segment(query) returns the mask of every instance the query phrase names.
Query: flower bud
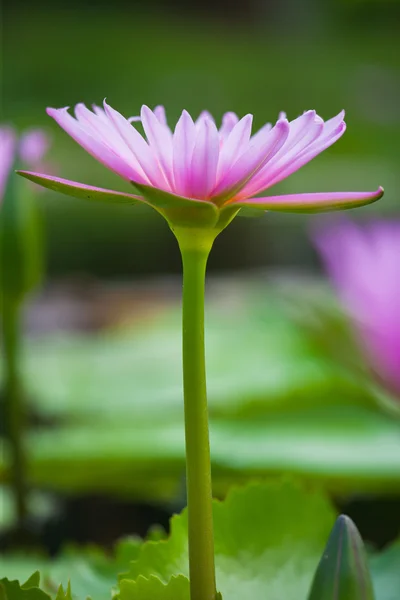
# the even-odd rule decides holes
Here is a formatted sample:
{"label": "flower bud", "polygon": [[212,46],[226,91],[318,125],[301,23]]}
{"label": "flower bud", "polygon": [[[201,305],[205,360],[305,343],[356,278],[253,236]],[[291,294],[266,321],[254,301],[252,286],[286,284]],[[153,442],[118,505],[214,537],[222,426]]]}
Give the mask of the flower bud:
{"label": "flower bud", "polygon": [[348,516],[340,515],[333,528],[315,574],[308,600],[374,600],[374,594],[365,551],[361,537],[355,525]]}

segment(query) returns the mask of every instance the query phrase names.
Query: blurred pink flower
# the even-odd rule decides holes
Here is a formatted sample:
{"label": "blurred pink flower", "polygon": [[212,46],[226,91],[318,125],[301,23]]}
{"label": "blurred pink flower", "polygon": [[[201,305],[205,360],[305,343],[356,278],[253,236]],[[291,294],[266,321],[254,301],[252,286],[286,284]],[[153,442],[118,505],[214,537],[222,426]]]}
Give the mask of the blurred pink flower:
{"label": "blurred pink flower", "polygon": [[352,317],[367,357],[371,365],[379,376],[392,389],[400,393],[400,223],[378,221],[362,227],[349,222],[345,222],[322,229],[315,235],[316,243],[331,277],[345,306]]}
{"label": "blurred pink flower", "polygon": [[[202,112],[195,123],[187,111],[183,111],[173,132],[168,126],[164,109],[160,105],[153,111],[146,106],[142,107],[140,117],[125,118],[104,101],[104,109],[94,105],[92,112],[83,103],[75,106],[75,118],[69,114],[67,108],[56,109],[50,108],[46,111],[72,138],[101,163],[134,185],[140,195],[130,197],[160,208],[160,194],[155,194],[154,189],[163,191],[163,210],[169,200],[190,200],[192,208],[197,204],[213,204],[216,215],[229,208],[232,214],[242,208],[287,211],[305,211],[342,209],[373,202],[383,195],[382,187],[373,192],[309,193],[263,197],[253,197],[289,176],[339,139],[345,130],[344,112],[325,122],[311,109],[290,123],[282,112],[274,126],[268,123],[252,136],[252,115],[248,114],[242,118],[231,112],[224,114],[219,130],[209,112]],[[119,197],[128,195],[33,173],[21,173],[33,181],[71,195],[96,199],[101,194],[109,199],[112,193]],[[142,136],[132,123],[141,122],[146,137]]]}
{"label": "blurred pink flower", "polygon": [[12,129],[8,127],[0,127],[0,204],[3,198],[7,181],[13,165],[16,147],[16,137]]}
{"label": "blurred pink flower", "polygon": [[7,182],[9,176],[15,163],[36,169],[41,167],[43,158],[49,149],[50,143],[49,137],[41,129],[34,129],[26,131],[18,140],[16,133],[11,126],[0,126],[0,203],[4,195]]}
{"label": "blurred pink flower", "polygon": [[31,165],[36,165],[40,164],[50,148],[50,140],[48,135],[43,130],[37,129],[32,129],[25,132],[20,139],[19,150],[19,154],[22,162]]}

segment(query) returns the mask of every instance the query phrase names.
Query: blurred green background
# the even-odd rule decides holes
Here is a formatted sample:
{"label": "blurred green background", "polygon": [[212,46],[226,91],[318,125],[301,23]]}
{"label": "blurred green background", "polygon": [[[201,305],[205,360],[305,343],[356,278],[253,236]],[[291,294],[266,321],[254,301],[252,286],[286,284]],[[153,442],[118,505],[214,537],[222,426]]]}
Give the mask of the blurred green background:
{"label": "blurred green background", "polygon": [[[164,104],[172,126],[184,107],[194,115],[207,108],[219,119],[225,110],[254,114],[256,128],[273,119],[284,109],[292,119],[312,107],[325,119],[346,108],[348,129],[344,137],[333,147],[275,188],[277,192],[377,189],[377,185],[385,185],[386,197],[376,206],[357,211],[357,217],[396,212],[397,192],[400,186],[399,159],[400,112],[399,108],[400,76],[399,2],[366,0],[249,0],[233,3],[226,0],[106,2],[78,2],[5,2],[3,10],[3,72],[2,85],[3,119],[23,128],[41,124],[55,137],[51,158],[61,176],[100,186],[126,190],[129,186],[90,157],[45,114],[45,106],[72,106],[78,102],[99,103],[105,98],[126,116],[138,114],[141,104]],[[46,211],[50,275],[63,275],[78,271],[109,277],[178,271],[181,265],[176,245],[165,223],[148,209],[94,206],[60,196],[45,195],[41,199]],[[307,217],[270,215],[260,219],[237,219],[217,241],[210,263],[210,269],[237,269],[268,265],[309,266],[315,259],[306,236]]]}

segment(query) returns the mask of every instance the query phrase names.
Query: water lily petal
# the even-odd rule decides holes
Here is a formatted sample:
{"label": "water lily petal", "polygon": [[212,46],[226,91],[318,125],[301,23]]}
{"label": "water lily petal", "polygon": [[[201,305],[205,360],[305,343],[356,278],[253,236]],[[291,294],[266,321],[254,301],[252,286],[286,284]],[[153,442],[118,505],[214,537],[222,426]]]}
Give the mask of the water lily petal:
{"label": "water lily petal", "polygon": [[238,206],[264,210],[288,212],[320,212],[334,210],[342,210],[373,203],[382,197],[384,192],[381,186],[374,192],[338,192],[316,193],[305,193],[264,197],[258,197],[242,200],[232,201],[225,206]]}
{"label": "water lily petal", "polygon": [[107,147],[101,140],[96,138],[74,118],[68,112],[68,108],[55,109],[53,108],[48,108],[47,113],[80,145],[90,154],[105,166],[118,174],[125,179],[129,181],[134,179],[142,183],[148,183],[148,180],[136,170],[125,160]]}
{"label": "water lily petal", "polygon": [[193,155],[192,162],[191,171],[190,196],[197,198],[207,198],[215,186],[219,152],[219,136],[217,128],[213,120],[205,117],[199,123]]}
{"label": "water lily petal", "polygon": [[16,137],[12,129],[8,127],[1,127],[0,130],[0,203],[1,203],[4,193],[8,178],[14,162],[17,142]]}
{"label": "water lily petal", "polygon": [[238,193],[246,184],[280,149],[285,142],[289,132],[289,123],[285,120],[280,120],[271,131],[265,130],[263,135],[258,136],[256,139],[231,167],[223,179],[221,179],[213,191],[213,196],[220,197],[220,199],[229,199]]}
{"label": "water lily petal", "polygon": [[223,180],[227,173],[238,158],[247,150],[250,139],[253,117],[250,113],[244,117],[235,125],[227,136],[221,150],[219,158],[217,173],[217,181]]}
{"label": "water lily petal", "polygon": [[19,156],[23,162],[31,167],[37,166],[48,151],[50,146],[50,140],[48,135],[41,129],[32,129],[25,132],[20,139],[19,148]]}
{"label": "water lily petal", "polygon": [[107,115],[112,122],[119,133],[136,158],[146,176],[151,184],[164,189],[168,188],[168,184],[164,175],[157,161],[152,150],[140,133],[133,127],[123,115],[111,107],[104,100],[104,109]]}
{"label": "water lily petal", "polygon": [[228,112],[223,115],[222,119],[222,123],[219,132],[222,144],[226,139],[232,130],[239,121],[239,117],[233,112]]}
{"label": "water lily petal", "polygon": [[150,109],[144,105],[141,110],[141,119],[145,134],[154,154],[158,161],[168,182],[168,187],[169,191],[172,191],[174,182],[173,178],[172,163],[173,152],[172,143],[172,135],[167,125],[162,123]]}
{"label": "water lily petal", "polygon": [[184,110],[176,125],[173,137],[173,164],[174,184],[175,192],[180,195],[184,196],[188,196],[190,192],[191,168],[193,152],[196,140],[196,130],[194,122],[188,112]]}
{"label": "water lily petal", "polygon": [[322,119],[316,115],[315,111],[308,111],[293,121],[289,123],[289,133],[286,142],[274,156],[241,191],[240,198],[250,197],[270,187],[280,174],[292,165],[303,153],[307,149],[313,147],[313,143],[322,135],[324,127],[324,123]]}
{"label": "water lily petal", "polygon": [[162,125],[168,126],[167,123],[166,112],[164,106],[160,105],[159,105],[154,108],[154,114],[159,121]]}
{"label": "water lily petal", "polygon": [[[322,131],[316,138],[312,144],[307,145],[304,150],[294,157],[290,157],[290,161],[285,162],[281,167],[276,169],[276,172],[272,173],[267,185],[267,187],[273,186],[289,176],[299,169],[338,140],[344,133],[346,129],[346,125],[343,118],[344,113],[340,113],[338,116],[324,123]],[[267,189],[265,186],[258,189]]]}

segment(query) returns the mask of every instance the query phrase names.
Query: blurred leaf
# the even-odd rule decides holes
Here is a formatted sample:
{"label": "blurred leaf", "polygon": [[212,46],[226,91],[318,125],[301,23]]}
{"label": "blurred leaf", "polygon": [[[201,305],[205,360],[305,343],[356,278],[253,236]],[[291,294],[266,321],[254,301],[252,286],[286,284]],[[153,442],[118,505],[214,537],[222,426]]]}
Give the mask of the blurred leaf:
{"label": "blurred leaf", "polygon": [[400,539],[399,539],[381,552],[374,554],[370,560],[370,566],[377,600],[398,600],[400,593]]}
{"label": "blurred leaf", "polygon": [[[41,519],[45,516],[48,518],[57,511],[57,505],[53,498],[45,492],[38,490],[30,490],[27,496],[28,509],[30,515],[37,519]],[[0,485],[0,531],[14,526],[17,520],[15,504],[12,492],[10,488],[6,486]]]}
{"label": "blurred leaf", "polygon": [[[312,325],[319,318],[316,305],[332,307],[333,323],[341,320],[336,306],[319,287],[300,282],[287,288],[250,283],[244,287],[223,282],[222,300],[209,303],[207,335],[208,383],[211,420],[211,435],[215,493],[223,495],[232,483],[245,481],[252,475],[291,473],[320,482],[336,493],[360,491],[392,492],[400,489],[400,420],[387,411],[367,376],[357,365],[333,359],[331,349]],[[35,411],[54,422],[52,427],[33,430],[29,436],[31,482],[74,492],[99,491],[151,500],[171,500],[181,494],[184,478],[184,440],[181,374],[181,328],[179,311],[175,309],[161,317],[132,328],[95,335],[66,335],[28,340],[25,377],[33,398]],[[349,345],[346,336],[331,333],[336,355],[346,354],[338,348]],[[0,452],[0,478],[6,478],[7,454]],[[315,299],[309,301],[304,289]]]}
{"label": "blurred leaf", "polygon": [[69,582],[65,591],[62,585],[60,585],[60,586],[57,593],[56,598],[55,600],[72,600],[73,596],[72,595],[70,583]]}
{"label": "blurred leaf", "polygon": [[[244,488],[231,491],[226,501],[214,503],[215,542],[218,586],[222,593],[223,600],[264,599],[267,593],[269,600],[305,600],[317,564],[335,517],[333,508],[321,493],[308,490],[288,481],[283,483],[253,483]],[[160,542],[150,538],[145,542],[135,538],[125,538],[118,543],[113,556],[106,556],[103,550],[93,548],[71,548],[54,560],[31,556],[1,556],[1,569],[5,574],[22,580],[36,569],[42,571],[42,588],[53,595],[58,588],[72,581],[73,597],[82,600],[89,596],[94,600],[110,600],[110,590],[117,590],[118,574],[120,579],[120,600],[157,600],[187,600],[187,524],[186,511],[171,519],[171,535]],[[377,600],[397,600],[399,585],[400,543],[397,542],[380,554],[373,554],[369,561]],[[60,589],[56,600],[70,600],[69,594]],[[30,578],[30,585],[36,585],[38,578],[37,573]],[[25,600],[49,600],[47,596]]]}
{"label": "blurred leaf", "polygon": [[[35,569],[40,569],[43,589],[51,594],[62,586],[68,586],[66,591],[58,592],[68,599],[70,594],[68,582],[72,581],[72,597],[84,600],[89,596],[94,600],[109,600],[111,593],[111,589],[117,585],[118,574],[126,570],[130,562],[137,558],[142,541],[137,538],[126,538],[118,542],[112,557],[105,554],[103,550],[95,547],[81,548],[74,547],[68,549],[55,559],[49,559],[42,556],[27,555],[5,555],[1,557],[2,570],[10,577],[22,580]],[[55,600],[60,600],[59,596]]]}
{"label": "blurred leaf", "polygon": [[21,585],[18,581],[11,581],[6,578],[0,579],[0,600],[49,600],[50,597],[42,590],[38,586],[40,580],[40,576],[38,572],[33,573],[26,582],[27,583]]}
{"label": "blurred leaf", "polygon": [[[209,401],[212,415],[235,417],[322,405],[347,403],[373,406],[378,403],[359,377],[339,363],[335,364],[315,343],[314,334],[306,331],[291,317],[289,304],[283,302],[281,295],[263,286],[249,285],[245,287],[225,287],[226,298],[235,293],[234,300],[210,304],[207,314],[206,340]],[[25,377],[37,408],[47,415],[75,421],[83,419],[110,421],[164,421],[166,416],[180,420],[182,415],[181,332],[180,311],[176,309],[147,324],[94,336],[63,334],[31,341],[27,349]]]}
{"label": "blurred leaf", "polygon": [[[317,561],[334,520],[334,512],[328,501],[319,493],[307,492],[292,483],[276,484],[261,484],[253,483],[244,488],[231,491],[224,502],[214,504],[214,530],[216,562],[217,587],[225,600],[242,600],[246,598],[263,598],[267,595],[269,600],[296,600],[306,595]],[[175,575],[188,575],[187,538],[187,518],[185,510],[180,516],[173,517],[171,521],[171,534],[168,540],[160,542],[145,542],[142,546],[137,560],[133,562],[129,572],[121,577],[121,581],[128,579],[136,580],[140,576],[158,576],[165,584]]]}
{"label": "blurred leaf", "polygon": [[[254,475],[262,476],[284,472],[296,474],[310,480],[320,481],[329,489],[336,492],[399,490],[400,450],[400,430],[397,422],[371,411],[342,406],[293,412],[256,420],[232,421],[214,420],[211,424],[211,447],[215,493],[223,495],[232,483],[243,481]],[[185,465],[183,425],[165,420],[164,424],[148,426],[130,424],[118,427],[94,426],[74,426],[39,432],[29,437],[30,479],[39,485],[76,492],[92,491],[109,492],[147,499],[171,500],[179,494],[184,477]]]}
{"label": "blurred leaf", "polygon": [[189,581],[184,575],[178,575],[170,579],[167,584],[163,583],[158,577],[152,576],[148,578],[140,577],[135,581],[127,580],[120,581],[120,592],[117,597],[121,600],[190,600],[189,591]]}
{"label": "blurred leaf", "polygon": [[333,528],[315,574],[308,600],[349,600],[374,600],[374,596],[371,578],[368,568],[366,554],[362,540],[356,527],[349,517],[341,515],[337,520]]}

